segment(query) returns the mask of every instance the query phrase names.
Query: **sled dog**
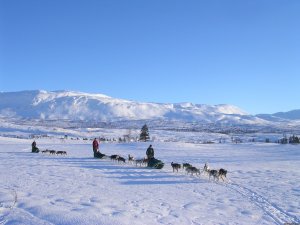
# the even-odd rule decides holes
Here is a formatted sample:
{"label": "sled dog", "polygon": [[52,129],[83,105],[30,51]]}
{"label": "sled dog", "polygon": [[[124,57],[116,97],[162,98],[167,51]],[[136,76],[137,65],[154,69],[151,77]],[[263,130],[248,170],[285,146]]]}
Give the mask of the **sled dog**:
{"label": "sled dog", "polygon": [[53,154],[53,155],[57,153],[55,152],[57,151],[53,150],[48,151],[51,153],[49,154]]}
{"label": "sled dog", "polygon": [[228,171],[222,168],[220,169],[219,170],[218,175],[218,179],[221,178],[224,182],[224,178],[226,178],[227,172]]}
{"label": "sled dog", "polygon": [[216,170],[209,170],[209,180],[211,177],[211,175],[214,179],[214,181],[217,177],[218,179],[218,171]]}
{"label": "sled dog", "polygon": [[171,165],[174,173],[175,169],[178,173],[178,169],[182,168],[181,167],[181,164],[175,163],[172,162]]}
{"label": "sled dog", "polygon": [[111,155],[110,158],[112,160],[118,160],[116,159],[120,156],[118,155]]}
{"label": "sled dog", "polygon": [[124,160],[126,159],[120,156],[118,156],[117,159],[118,163],[119,162],[121,161],[125,163],[126,160]]}
{"label": "sled dog", "polygon": [[56,154],[58,155],[59,154],[63,155],[67,155],[67,152],[65,151],[57,151]]}
{"label": "sled dog", "polygon": [[183,163],[182,166],[183,169],[190,167],[192,167],[192,165],[188,163]]}
{"label": "sled dog", "polygon": [[129,154],[128,157],[128,162],[133,162],[134,161],[134,157]]}
{"label": "sled dog", "polygon": [[192,167],[187,167],[186,170],[187,174],[191,173],[193,176],[194,172],[197,176],[197,174],[200,175],[200,170],[198,168],[191,166]]}

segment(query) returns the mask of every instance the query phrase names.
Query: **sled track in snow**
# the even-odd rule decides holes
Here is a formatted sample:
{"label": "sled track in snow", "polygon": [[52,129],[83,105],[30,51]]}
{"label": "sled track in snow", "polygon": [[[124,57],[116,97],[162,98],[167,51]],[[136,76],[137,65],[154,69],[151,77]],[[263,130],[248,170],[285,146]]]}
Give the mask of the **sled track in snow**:
{"label": "sled track in snow", "polygon": [[0,224],[4,224],[8,221],[6,219],[9,215],[15,206],[17,202],[18,197],[17,196],[17,192],[13,189],[9,189],[9,190],[11,193],[12,197],[13,197],[11,201],[8,201],[0,202]]}
{"label": "sled track in snow", "polygon": [[[280,208],[276,205],[270,202],[264,197],[256,192],[250,189],[236,183],[228,179],[228,182],[215,182],[215,183],[226,187],[238,193],[253,203],[261,209],[270,217],[273,219],[275,224],[280,225],[287,223],[288,224],[300,224],[300,219],[295,216],[291,215]],[[163,171],[169,172],[171,171],[166,171],[164,168]]]}
{"label": "sled track in snow", "polygon": [[295,224],[300,224],[300,219],[294,216],[289,214],[274,204],[270,202],[264,197],[252,190],[248,188],[242,186],[234,182],[229,180],[229,182],[224,184],[220,183],[219,184],[227,187],[237,192],[248,199],[260,208],[268,215],[274,220],[275,224],[281,225],[286,223]]}
{"label": "sled track in snow", "polygon": [[[273,203],[269,201],[264,197],[256,192],[248,188],[238,184],[234,182],[229,179],[226,180],[229,182],[214,181],[214,183],[224,186],[238,193],[263,210],[263,212],[273,219],[274,220],[274,224],[280,225],[287,224],[295,224],[300,225],[300,218],[298,218],[286,212],[282,209]],[[163,171],[170,172],[172,171],[166,171],[164,168]]]}

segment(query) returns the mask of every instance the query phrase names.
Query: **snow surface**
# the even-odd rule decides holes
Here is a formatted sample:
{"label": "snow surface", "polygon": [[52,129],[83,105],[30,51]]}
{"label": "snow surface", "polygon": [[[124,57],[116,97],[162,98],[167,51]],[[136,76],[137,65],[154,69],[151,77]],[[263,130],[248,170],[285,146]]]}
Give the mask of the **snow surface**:
{"label": "snow surface", "polygon": [[[138,167],[129,163],[121,164],[105,159],[96,159],[92,157],[91,143],[86,143],[82,141],[51,139],[37,139],[39,149],[48,149],[63,150],[68,152],[68,156],[62,156],[30,153],[32,140],[7,138],[0,137],[0,224],[12,225],[17,224],[73,224],[131,224],[282,224],[286,222],[300,223],[300,145],[254,144],[198,144],[153,142],[156,157],[165,162],[165,167],[160,170]],[[203,174],[196,176],[186,175],[183,170],[173,173],[170,164],[172,162],[188,162],[201,169],[206,161],[211,168],[224,168],[228,170],[228,178],[226,182],[209,180],[207,176]],[[143,158],[149,143],[101,143],[100,148],[102,152],[108,155],[119,154],[125,157],[129,154],[133,155],[137,158]]]}

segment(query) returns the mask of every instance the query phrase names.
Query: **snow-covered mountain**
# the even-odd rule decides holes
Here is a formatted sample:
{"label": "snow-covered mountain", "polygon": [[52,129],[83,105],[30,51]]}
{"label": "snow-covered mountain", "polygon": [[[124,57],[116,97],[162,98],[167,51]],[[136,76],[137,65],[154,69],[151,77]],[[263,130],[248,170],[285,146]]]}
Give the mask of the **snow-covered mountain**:
{"label": "snow-covered mountain", "polygon": [[236,106],[223,104],[217,105],[212,105],[185,103],[166,104],[158,103],[144,103],[114,98],[100,94],[92,94],[69,91],[55,91],[51,92],[36,90],[34,91],[8,92],[0,92],[0,116],[6,118],[34,119],[49,120],[62,120],[85,121],[99,121],[104,122],[136,120],[153,120],[157,119],[193,122],[232,124],[261,124],[265,125],[269,123],[267,120],[248,114]]}
{"label": "snow-covered mountain", "polygon": [[104,122],[127,120],[146,120],[161,119],[185,121],[199,121],[213,123],[219,122],[228,123],[261,123],[265,120],[252,116],[235,106],[222,104],[220,105],[210,105],[186,103],[167,104],[155,103],[143,103],[114,98],[100,94],[92,94],[69,91],[57,91],[49,92],[48,91],[28,91],[0,93],[0,115],[3,117],[12,117],[26,119],[49,119],[54,120],[58,119],[71,120],[98,121],[106,121]]}

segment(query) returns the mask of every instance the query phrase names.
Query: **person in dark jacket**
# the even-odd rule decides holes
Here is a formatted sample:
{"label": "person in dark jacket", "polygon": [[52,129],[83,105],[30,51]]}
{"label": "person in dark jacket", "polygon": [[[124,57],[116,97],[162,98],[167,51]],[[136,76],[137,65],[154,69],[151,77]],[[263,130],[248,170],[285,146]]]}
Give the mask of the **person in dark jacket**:
{"label": "person in dark jacket", "polygon": [[163,168],[164,164],[162,161],[155,158],[154,157],[154,150],[151,144],[147,149],[146,153],[148,161],[147,167],[149,167],[159,169]]}
{"label": "person in dark jacket", "polygon": [[38,153],[39,151],[39,149],[37,148],[35,140],[34,141],[32,144],[32,152],[34,153]]}
{"label": "person in dark jacket", "polygon": [[154,150],[151,144],[147,149],[146,154],[148,159],[150,160],[150,159],[154,158]]}
{"label": "person in dark jacket", "polygon": [[99,147],[99,143],[96,138],[95,138],[92,145],[93,145],[93,150],[95,159],[96,158],[101,158],[106,155],[101,153],[100,154]]}

